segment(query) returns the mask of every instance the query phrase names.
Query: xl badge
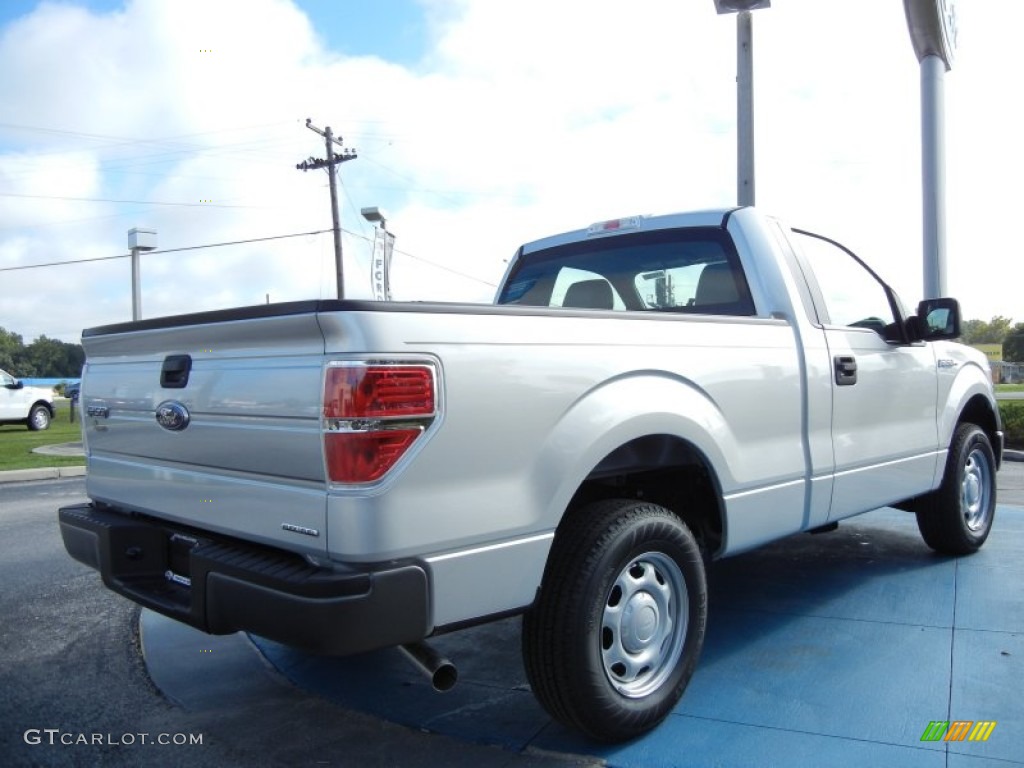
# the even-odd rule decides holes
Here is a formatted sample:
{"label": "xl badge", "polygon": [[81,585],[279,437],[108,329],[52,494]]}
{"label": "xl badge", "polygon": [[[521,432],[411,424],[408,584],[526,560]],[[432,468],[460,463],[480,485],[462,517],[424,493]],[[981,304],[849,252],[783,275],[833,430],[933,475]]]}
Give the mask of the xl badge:
{"label": "xl badge", "polygon": [[155,416],[157,421],[160,426],[170,431],[182,431],[190,424],[190,415],[186,407],[182,404],[176,401],[166,401],[157,406]]}

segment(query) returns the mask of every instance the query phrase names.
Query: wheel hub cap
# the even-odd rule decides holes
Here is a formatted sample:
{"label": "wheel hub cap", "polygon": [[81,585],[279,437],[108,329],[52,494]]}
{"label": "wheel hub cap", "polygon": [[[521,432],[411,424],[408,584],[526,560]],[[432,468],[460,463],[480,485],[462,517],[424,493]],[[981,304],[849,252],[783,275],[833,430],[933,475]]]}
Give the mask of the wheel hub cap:
{"label": "wheel hub cap", "polygon": [[969,529],[976,532],[982,530],[988,523],[990,508],[989,490],[991,483],[990,466],[984,453],[978,450],[974,450],[969,455],[964,466],[963,477],[961,485],[961,510],[966,524]]}
{"label": "wheel hub cap", "polygon": [[601,648],[603,665],[608,679],[619,693],[630,698],[642,698],[657,689],[671,676],[682,653],[688,625],[688,601],[685,578],[676,562],[664,554],[651,552],[628,564],[616,578],[606,600],[602,617]]}
{"label": "wheel hub cap", "polygon": [[654,598],[646,592],[639,592],[630,599],[623,613],[623,620],[620,628],[623,638],[623,645],[630,653],[638,653],[648,646],[658,631],[660,618],[658,608]]}

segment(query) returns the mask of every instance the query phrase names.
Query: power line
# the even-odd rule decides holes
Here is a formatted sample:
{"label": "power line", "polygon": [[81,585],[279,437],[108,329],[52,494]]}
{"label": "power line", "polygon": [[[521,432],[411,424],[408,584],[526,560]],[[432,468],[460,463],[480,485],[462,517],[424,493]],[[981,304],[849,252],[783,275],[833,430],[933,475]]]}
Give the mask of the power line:
{"label": "power line", "polygon": [[129,258],[131,254],[122,254],[114,256],[98,257],[70,260],[65,261],[7,267],[0,268],[0,272],[5,272],[67,265],[92,262]]}
{"label": "power line", "polygon": [[204,203],[167,202],[155,201],[125,200],[112,199],[46,195],[38,195],[0,192],[0,196],[7,197],[56,200],[76,201],[123,204],[134,204],[158,206],[227,208],[257,208],[257,206],[250,206]]}
{"label": "power line", "polygon": [[[396,248],[394,253],[403,255],[417,261],[422,262],[434,267],[457,275],[461,277],[481,283],[496,288],[497,284],[438,263],[425,258],[416,256],[408,252],[403,251]],[[356,233],[343,229],[342,231],[350,236],[357,237],[371,243],[373,242],[372,238],[360,233]]]}
{"label": "power line", "polygon": [[[0,128],[4,128],[46,134],[51,134],[105,142],[102,148],[108,148],[118,146],[149,145],[158,146],[179,145],[179,151],[202,150],[202,145],[184,144],[181,140],[218,134],[252,130],[285,125],[295,121],[288,120],[210,131],[198,132],[155,138],[141,138],[88,133],[37,126],[20,125],[0,122]],[[48,154],[60,154],[66,150],[54,150],[47,153],[35,153],[36,156]]]}
{"label": "power line", "polygon": [[[154,250],[146,255],[171,253],[218,247],[268,241],[305,236],[317,235],[332,231],[331,229],[318,230],[258,238],[254,238],[170,249]],[[113,256],[67,260],[65,261],[0,268],[0,272],[16,271],[46,267],[60,266],[92,262],[128,258],[131,254],[121,254]]]}
{"label": "power line", "polygon": [[172,249],[156,250],[149,252],[152,254],[159,254],[188,251],[208,248],[243,244],[283,239],[296,237],[316,235],[332,231],[331,229],[322,229],[319,230],[258,238],[254,238],[248,239],[203,245],[183,247]]}
{"label": "power line", "polygon": [[[153,255],[189,251],[210,248],[245,244],[316,235],[332,232],[333,228],[310,231],[208,244],[150,251],[146,255]],[[64,261],[7,267],[0,267],[0,272],[20,271],[24,270],[130,258],[131,254],[117,254],[119,255],[68,260]],[[467,279],[497,288],[497,284],[407,252],[396,249],[395,253],[400,254]],[[340,229],[342,233],[368,241],[372,240],[365,235],[345,229]]]}
{"label": "power line", "polygon": [[464,278],[478,282],[496,288],[497,284],[468,274],[440,264],[424,258],[416,256],[410,253],[395,249],[395,253],[404,255],[414,260],[426,263],[439,269],[455,274]]}

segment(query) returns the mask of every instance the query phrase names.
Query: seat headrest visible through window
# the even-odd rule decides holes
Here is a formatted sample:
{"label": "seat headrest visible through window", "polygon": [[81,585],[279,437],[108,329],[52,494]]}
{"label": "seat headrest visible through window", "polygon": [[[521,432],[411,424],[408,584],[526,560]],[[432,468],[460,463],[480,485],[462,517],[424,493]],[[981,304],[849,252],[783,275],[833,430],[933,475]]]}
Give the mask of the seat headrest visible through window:
{"label": "seat headrest visible through window", "polygon": [[694,299],[694,306],[718,304],[728,304],[741,301],[737,288],[735,278],[730,265],[726,262],[718,262],[705,265],[699,277]]}
{"label": "seat headrest visible through window", "polygon": [[612,288],[609,282],[603,279],[593,279],[575,283],[569,287],[562,303],[563,307],[585,308],[592,309],[614,309],[614,304]]}

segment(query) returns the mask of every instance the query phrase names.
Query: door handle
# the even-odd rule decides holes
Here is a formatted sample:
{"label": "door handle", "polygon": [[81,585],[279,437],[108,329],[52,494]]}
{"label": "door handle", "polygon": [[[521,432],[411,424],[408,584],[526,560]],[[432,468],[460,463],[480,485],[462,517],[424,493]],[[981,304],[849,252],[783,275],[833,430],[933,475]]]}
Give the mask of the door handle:
{"label": "door handle", "polygon": [[855,357],[851,356],[834,356],[835,376],[835,381],[838,386],[849,386],[857,383],[857,365]]}

